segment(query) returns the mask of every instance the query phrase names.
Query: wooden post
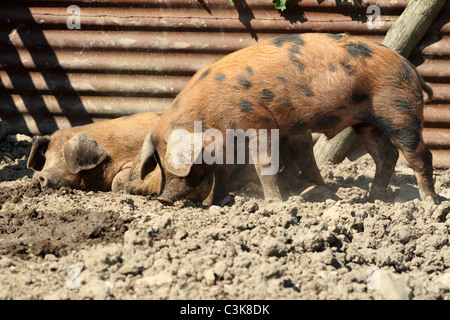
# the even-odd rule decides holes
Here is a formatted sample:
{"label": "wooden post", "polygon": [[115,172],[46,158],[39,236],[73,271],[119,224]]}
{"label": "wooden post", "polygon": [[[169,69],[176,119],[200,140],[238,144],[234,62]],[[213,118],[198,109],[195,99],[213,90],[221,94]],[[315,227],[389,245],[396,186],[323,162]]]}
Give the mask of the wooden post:
{"label": "wooden post", "polygon": [[[446,0],[411,0],[399,18],[394,23],[387,33],[382,43],[386,46],[396,51],[407,59],[414,48],[422,38],[438,15]],[[331,139],[327,139],[324,134],[319,138],[314,147],[314,152],[317,163],[329,162],[336,163],[342,161],[355,140],[356,135],[350,126]]]}

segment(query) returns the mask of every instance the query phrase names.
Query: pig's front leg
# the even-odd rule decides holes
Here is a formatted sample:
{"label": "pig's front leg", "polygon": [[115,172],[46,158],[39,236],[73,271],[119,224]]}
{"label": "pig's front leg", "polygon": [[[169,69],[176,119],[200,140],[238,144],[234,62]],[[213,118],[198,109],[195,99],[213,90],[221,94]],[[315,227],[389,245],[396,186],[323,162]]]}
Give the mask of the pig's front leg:
{"label": "pig's front leg", "polygon": [[266,201],[281,201],[282,197],[280,192],[278,183],[277,179],[278,175],[276,174],[262,174],[261,171],[262,165],[256,164],[255,167],[262,186],[264,191],[264,196]]}
{"label": "pig's front leg", "polygon": [[297,162],[303,174],[308,181],[314,183],[318,185],[326,185],[321,175],[320,170],[317,165],[314,155],[313,150],[313,146],[311,134],[305,133],[306,134],[301,134],[290,137],[288,146],[292,153],[294,158],[291,160]]}
{"label": "pig's front leg", "polygon": [[212,190],[209,196],[204,202],[204,204],[209,205],[216,205],[229,194],[228,191],[229,180],[230,174],[229,169],[225,166],[220,166],[216,171],[214,175],[214,180]]}
{"label": "pig's front leg", "polygon": [[269,134],[259,134],[258,151],[257,157],[253,144],[249,149],[251,157],[257,160],[255,164],[255,168],[264,191],[264,196],[266,201],[279,201],[283,199],[279,188],[278,177],[280,158],[280,146],[278,129],[270,130]]}

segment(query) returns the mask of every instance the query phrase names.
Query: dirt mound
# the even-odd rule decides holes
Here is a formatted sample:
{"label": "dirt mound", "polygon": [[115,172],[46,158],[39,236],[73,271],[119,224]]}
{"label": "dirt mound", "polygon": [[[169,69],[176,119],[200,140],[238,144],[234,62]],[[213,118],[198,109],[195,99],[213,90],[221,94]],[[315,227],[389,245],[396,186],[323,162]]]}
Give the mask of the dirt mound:
{"label": "dirt mound", "polygon": [[58,257],[65,255],[74,250],[78,250],[89,245],[100,243],[122,242],[124,233],[127,229],[127,222],[121,219],[118,213],[110,211],[102,212],[103,211],[91,212],[79,208],[54,211],[42,210],[33,205],[24,210],[4,211],[0,216],[0,254],[8,254],[17,255],[26,260],[30,254],[43,257],[47,254],[53,254]]}
{"label": "dirt mound", "polygon": [[42,188],[38,182],[27,178],[22,178],[23,184],[7,186],[0,189],[0,210],[6,202],[14,205],[0,214],[0,254],[7,254],[18,255],[25,260],[30,254],[43,257],[47,254],[53,254],[57,256],[65,255],[73,250],[77,250],[88,245],[99,243],[122,242],[124,232],[127,230],[127,222],[120,218],[118,213],[111,211],[104,211],[98,210],[90,211],[80,208],[61,207],[56,210],[45,208],[38,208],[42,198],[54,196],[75,199],[82,197],[85,193],[65,187],[57,189]]}

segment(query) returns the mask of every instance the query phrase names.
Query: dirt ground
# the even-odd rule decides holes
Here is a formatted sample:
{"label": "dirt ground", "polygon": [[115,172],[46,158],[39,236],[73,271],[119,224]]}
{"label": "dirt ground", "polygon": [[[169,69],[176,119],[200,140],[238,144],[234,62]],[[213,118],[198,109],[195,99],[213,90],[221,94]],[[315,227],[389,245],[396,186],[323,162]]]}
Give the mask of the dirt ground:
{"label": "dirt ground", "polygon": [[242,193],[230,198],[228,205],[206,207],[189,202],[177,202],[174,207],[166,207],[146,197],[107,192],[86,192],[64,188],[56,190],[42,188],[31,180],[32,171],[25,168],[32,138],[24,135],[9,135],[0,142],[0,299],[434,299],[450,299],[450,170],[435,170],[436,186],[441,202],[438,206],[418,200],[418,192],[412,170],[399,164],[392,178],[386,202],[367,203],[366,193],[374,171],[373,161],[366,154],[352,161],[347,158],[341,164],[321,166],[321,171],[328,187],[305,184],[304,188],[284,202],[268,204],[253,193]]}

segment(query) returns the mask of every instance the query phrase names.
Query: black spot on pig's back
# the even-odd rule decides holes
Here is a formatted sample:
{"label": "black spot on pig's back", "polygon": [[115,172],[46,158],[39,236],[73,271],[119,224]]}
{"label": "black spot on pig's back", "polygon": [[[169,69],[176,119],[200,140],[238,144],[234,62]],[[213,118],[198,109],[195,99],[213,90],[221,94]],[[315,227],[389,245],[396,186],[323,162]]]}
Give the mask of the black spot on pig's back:
{"label": "black spot on pig's back", "polygon": [[346,49],[348,54],[353,57],[357,57],[368,58],[372,56],[372,49],[366,44],[362,42],[357,42],[359,43],[350,43],[345,45],[345,49]]}
{"label": "black spot on pig's back", "polygon": [[354,104],[358,104],[363,102],[369,99],[370,95],[367,93],[363,91],[358,90],[354,90],[351,95],[351,100]]}
{"label": "black spot on pig's back", "polygon": [[261,93],[261,100],[264,102],[270,102],[274,101],[275,96],[274,94],[271,90],[267,89],[263,89]]}
{"label": "black spot on pig's back", "polygon": [[214,78],[217,81],[221,82],[226,79],[226,75],[222,73],[219,73],[215,75]]}
{"label": "black spot on pig's back", "polygon": [[290,35],[282,36],[271,40],[271,43],[278,47],[282,47],[285,43],[293,43],[299,46],[303,46],[305,45],[305,41],[302,39],[300,35],[296,34],[292,34]]}
{"label": "black spot on pig's back", "polygon": [[338,40],[342,39],[345,35],[346,34],[328,34],[327,37],[332,38],[330,39]]}
{"label": "black spot on pig's back", "polygon": [[309,86],[305,84],[301,85],[299,85],[298,88],[302,95],[307,96],[305,97],[310,97],[315,96],[314,90]]}
{"label": "black spot on pig's back", "polygon": [[241,99],[238,104],[239,108],[240,106],[241,111],[246,113],[251,111],[252,109],[253,111],[253,103],[245,99]]}
{"label": "black spot on pig's back", "polygon": [[209,74],[211,70],[209,68],[203,72],[199,77],[198,79],[199,81],[203,79]]}
{"label": "black spot on pig's back", "polygon": [[400,79],[405,82],[411,82],[414,78],[415,67],[409,61],[405,60],[401,60],[400,63],[400,69],[399,76],[400,74]]}
{"label": "black spot on pig's back", "polygon": [[252,83],[248,79],[243,76],[239,76],[238,78],[238,82],[241,87],[245,89],[250,89],[252,87]]}

